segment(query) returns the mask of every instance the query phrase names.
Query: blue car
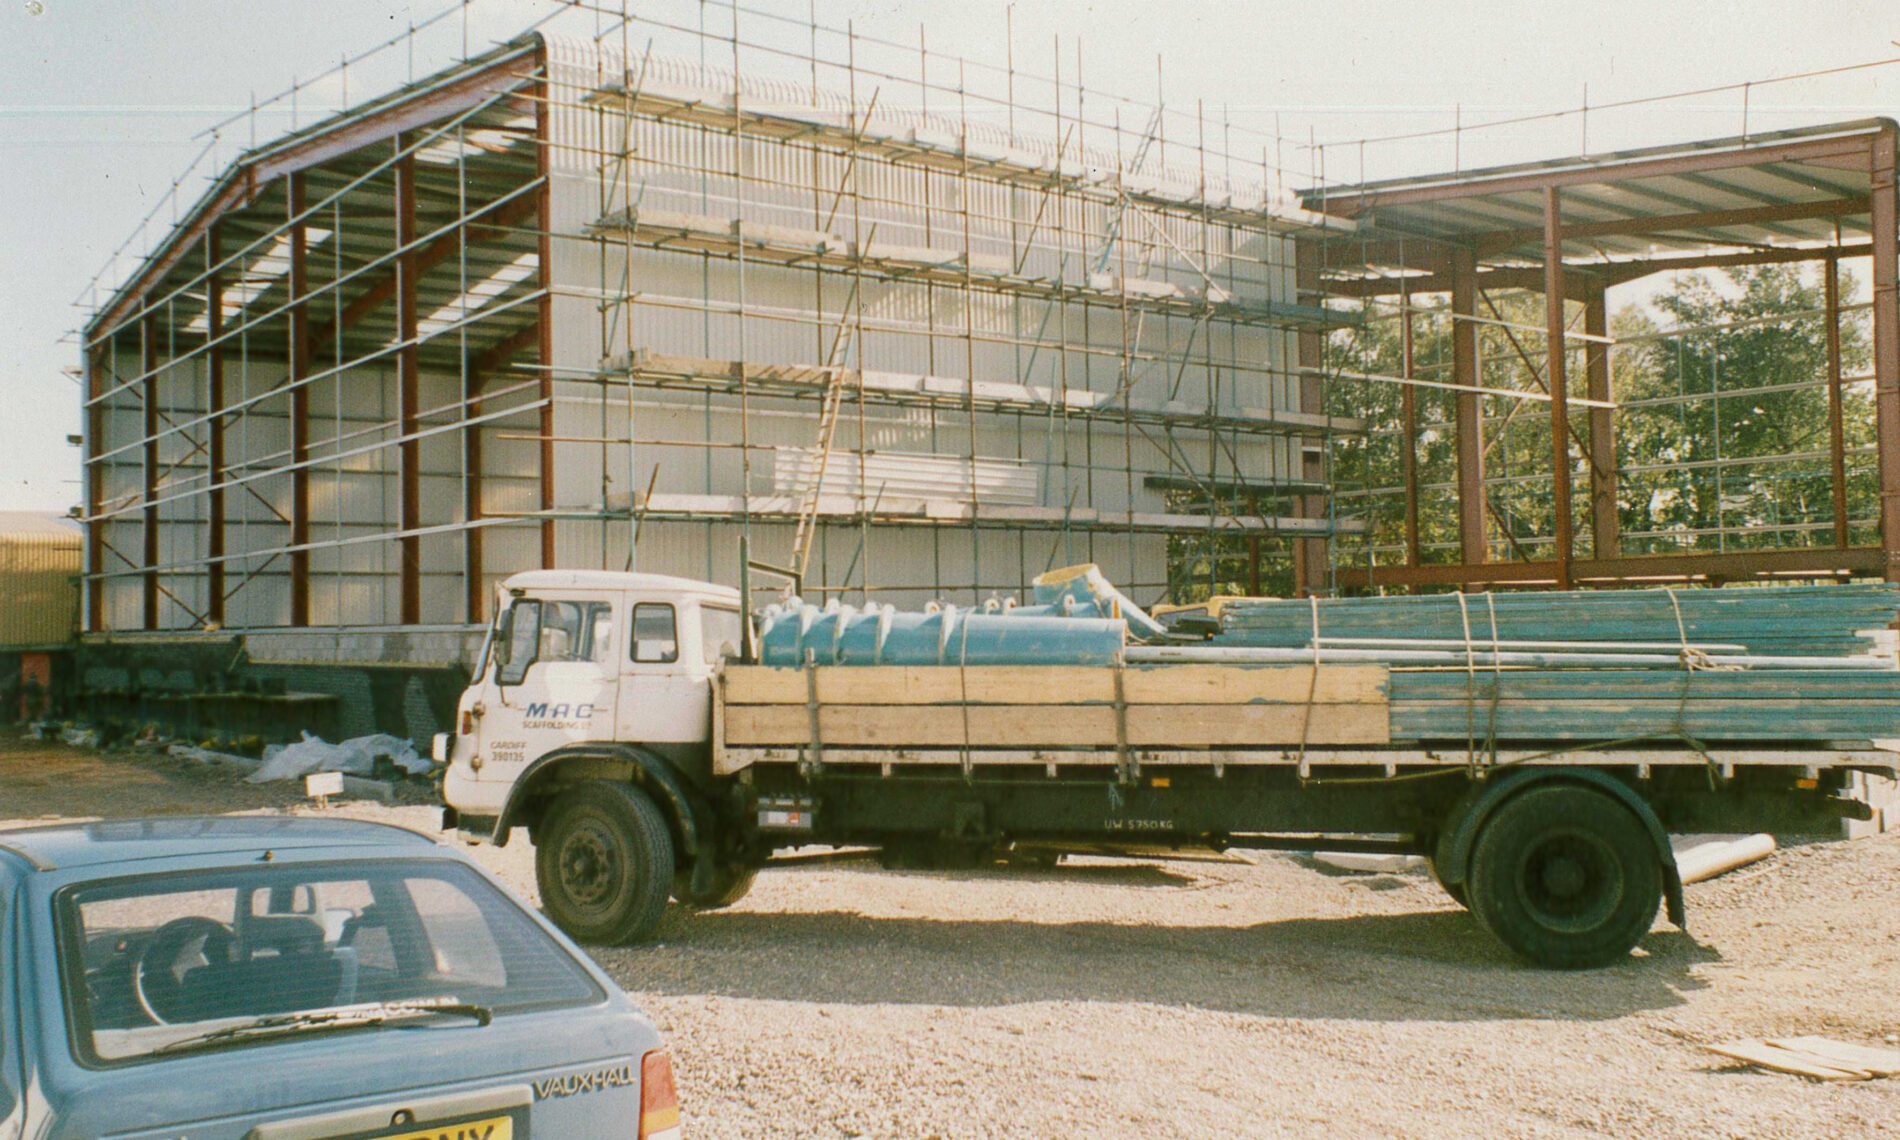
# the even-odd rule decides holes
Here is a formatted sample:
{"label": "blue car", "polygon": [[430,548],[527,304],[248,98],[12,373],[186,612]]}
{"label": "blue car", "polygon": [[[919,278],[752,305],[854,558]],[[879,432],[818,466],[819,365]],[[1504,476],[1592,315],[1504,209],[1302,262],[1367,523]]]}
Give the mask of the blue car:
{"label": "blue car", "polygon": [[217,818],[98,823],[0,832],[0,1140],[524,1140],[679,1137],[679,1112],[669,1057],[656,1030],[572,943],[459,853],[406,830],[366,823],[306,818]]}

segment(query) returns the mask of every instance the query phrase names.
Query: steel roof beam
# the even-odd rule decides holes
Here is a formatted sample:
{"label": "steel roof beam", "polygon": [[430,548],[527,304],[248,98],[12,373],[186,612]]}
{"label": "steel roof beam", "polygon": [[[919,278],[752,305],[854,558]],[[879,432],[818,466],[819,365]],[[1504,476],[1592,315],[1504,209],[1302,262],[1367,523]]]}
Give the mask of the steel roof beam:
{"label": "steel roof beam", "polygon": [[[1788,203],[1645,217],[1635,216],[1622,220],[1572,223],[1563,227],[1566,240],[1755,226],[1778,221],[1821,219],[1868,213],[1869,198],[1861,196],[1808,203]],[[1475,245],[1480,256],[1494,256],[1543,238],[1542,230],[1522,229],[1478,235]]]}

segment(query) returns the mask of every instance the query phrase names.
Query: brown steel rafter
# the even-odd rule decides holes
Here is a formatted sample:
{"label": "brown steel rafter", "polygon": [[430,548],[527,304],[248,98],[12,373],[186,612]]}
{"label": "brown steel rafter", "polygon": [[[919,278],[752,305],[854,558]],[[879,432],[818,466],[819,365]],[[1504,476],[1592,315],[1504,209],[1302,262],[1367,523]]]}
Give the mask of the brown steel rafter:
{"label": "brown steel rafter", "polygon": [[272,182],[401,134],[499,102],[519,106],[518,91],[546,66],[541,52],[512,48],[477,70],[415,93],[394,104],[294,139],[229,172],[149,260],[134,281],[122,288],[116,300],[86,326],[89,345],[141,314],[144,296],[182,260],[212,226],[232,212],[251,204]]}
{"label": "brown steel rafter", "polygon": [[[537,193],[529,192],[476,210],[460,230],[443,235],[417,252],[399,254],[398,262],[407,257],[413,264],[413,276],[418,279],[457,254],[465,247],[501,240],[520,232],[519,225],[535,216],[539,206]],[[348,303],[337,316],[319,326],[310,334],[310,347],[313,352],[329,347],[339,333],[349,330],[396,298],[402,279],[401,264],[391,266]],[[399,242],[399,248],[406,250],[415,242],[413,184],[408,215],[409,237]],[[413,157],[406,154],[397,165],[409,164],[413,183]]]}

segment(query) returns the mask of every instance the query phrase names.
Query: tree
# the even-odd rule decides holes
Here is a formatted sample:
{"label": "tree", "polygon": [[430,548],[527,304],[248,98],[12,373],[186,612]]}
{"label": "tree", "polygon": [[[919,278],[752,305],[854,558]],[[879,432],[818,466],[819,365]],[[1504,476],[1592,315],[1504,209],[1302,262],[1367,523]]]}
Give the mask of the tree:
{"label": "tree", "polygon": [[[1833,542],[1827,354],[1823,286],[1793,265],[1740,268],[1721,277],[1688,274],[1650,305],[1625,307],[1613,319],[1612,371],[1622,550],[1632,554],[1824,544]],[[1327,339],[1326,411],[1367,421],[1368,431],[1327,441],[1336,513],[1365,523],[1364,533],[1334,538],[1334,564],[1353,567],[1402,565],[1405,545],[1404,451],[1411,447],[1418,465],[1421,562],[1459,561],[1455,391],[1416,385],[1417,434],[1409,441],[1401,429],[1405,366],[1402,325],[1387,302],[1364,309],[1365,319]],[[1495,557],[1522,560],[1552,557],[1555,527],[1549,403],[1535,397],[1481,396],[1488,506],[1487,535]],[[1477,335],[1483,388],[1540,395],[1547,391],[1544,299],[1539,293],[1481,294]],[[1192,536],[1170,540],[1171,583],[1177,601],[1244,590],[1249,563],[1246,539]],[[1850,520],[1877,516],[1877,480],[1871,459],[1857,457],[1875,440],[1871,387],[1850,383],[1843,394]],[[1451,322],[1440,296],[1413,298],[1413,377],[1430,382],[1451,382]],[[1570,442],[1574,549],[1589,556],[1589,409],[1571,406]],[[1868,373],[1872,355],[1864,317],[1848,315],[1840,326],[1843,374]],[[1261,576],[1268,593],[1291,590],[1290,543],[1264,543]],[[1566,384],[1573,398],[1586,392],[1588,341],[1567,344]],[[1841,273],[1841,295],[1856,295],[1853,276]],[[1209,509],[1183,499],[1175,509]],[[1873,541],[1863,526],[1851,540]],[[1254,514],[1247,503],[1224,508]],[[1570,306],[1573,328],[1582,307]]]}
{"label": "tree", "polygon": [[[1830,428],[1827,370],[1823,288],[1791,266],[1750,267],[1727,274],[1727,289],[1705,275],[1692,275],[1653,302],[1671,330],[1709,330],[1664,337],[1649,314],[1630,308],[1618,314],[1616,364],[1620,519],[1629,553],[1797,546],[1832,543]],[[1873,441],[1872,393],[1863,385],[1848,385],[1842,403],[1848,448]],[[1862,321],[1844,318],[1841,325],[1842,371],[1850,376],[1870,369],[1870,348]],[[1874,512],[1876,490],[1869,475],[1849,480],[1849,518],[1867,518]],[[1843,273],[1842,295],[1853,295],[1853,279]]]}

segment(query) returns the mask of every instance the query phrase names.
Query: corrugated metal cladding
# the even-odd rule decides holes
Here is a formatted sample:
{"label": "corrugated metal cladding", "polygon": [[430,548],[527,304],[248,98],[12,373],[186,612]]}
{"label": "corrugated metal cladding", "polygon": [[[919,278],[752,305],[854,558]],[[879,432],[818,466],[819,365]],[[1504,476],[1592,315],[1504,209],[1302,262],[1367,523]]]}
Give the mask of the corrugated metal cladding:
{"label": "corrugated metal cladding", "polygon": [[0,512],[0,621],[0,650],[56,647],[70,642],[75,634],[79,600],[78,578],[83,564],[83,533],[78,525],[54,516],[15,512]]}
{"label": "corrugated metal cladding", "polygon": [[[1166,510],[1142,476],[1205,460],[1211,477],[1266,482],[1295,475],[1301,456],[1293,440],[1258,434],[1207,435],[1196,414],[1298,407],[1295,336],[1282,328],[1156,311],[1133,316],[1025,295],[749,260],[746,266],[622,237],[594,223],[630,210],[718,238],[736,225],[827,233],[863,249],[954,261],[1082,286],[1201,293],[1216,288],[1242,305],[1293,301],[1292,240],[1274,232],[1190,217],[1200,177],[1191,147],[1169,148],[1187,165],[1140,172],[1143,189],[1184,203],[1172,212],[1132,199],[1120,209],[1101,196],[1056,196],[968,171],[937,170],[777,140],[602,106],[594,93],[623,84],[730,105],[733,73],[668,58],[632,58],[592,41],[549,37],[554,230],[572,239],[555,242],[555,361],[579,373],[634,352],[763,365],[831,365],[967,381],[1005,381],[1184,409],[1177,424],[1131,432],[1117,420],[871,404],[840,419],[824,489],[871,505],[879,485],[954,502],[993,490],[999,502],[1054,509],[1059,515]],[[1017,591],[1052,560],[1096,556],[1125,583],[1165,584],[1166,539],[1026,523],[1016,531],[859,525],[848,513],[821,526],[810,578],[825,587],[957,596]],[[555,435],[593,439],[620,434],[690,445],[640,446],[635,455],[591,444],[557,443],[556,506],[582,512],[639,493],[737,497],[749,488],[741,450],[742,414],[734,397],[636,386],[631,411],[623,388],[563,383]],[[880,136],[957,139],[962,123],[885,98],[868,118],[843,93],[748,75],[741,98]],[[749,489],[795,494],[818,467],[793,458],[820,443],[818,402],[753,392],[745,424],[754,452]],[[735,528],[711,521],[646,521],[637,556],[642,569],[736,580],[738,557],[721,542]],[[1012,139],[999,124],[971,122],[970,148],[1011,154],[1030,167],[1115,169],[1113,151],[1059,152],[1055,139]],[[562,565],[626,565],[626,524],[562,522],[556,542]],[[783,561],[793,528],[753,524],[754,558]],[[1265,189],[1209,176],[1207,199],[1264,203]],[[600,294],[634,297],[602,320]]]}

